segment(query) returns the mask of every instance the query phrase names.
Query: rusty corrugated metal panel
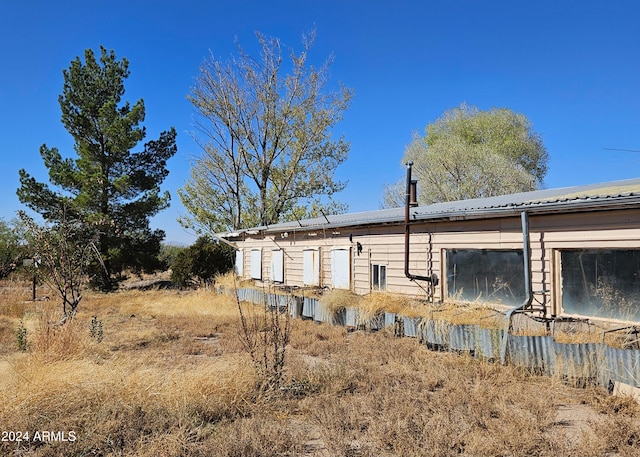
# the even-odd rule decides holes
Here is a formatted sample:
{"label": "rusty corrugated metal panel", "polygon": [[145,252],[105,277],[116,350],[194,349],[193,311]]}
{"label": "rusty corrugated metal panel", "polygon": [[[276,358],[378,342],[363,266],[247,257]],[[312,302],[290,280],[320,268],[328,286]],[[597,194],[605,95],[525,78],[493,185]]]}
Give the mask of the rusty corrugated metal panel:
{"label": "rusty corrugated metal panel", "polygon": [[508,361],[514,365],[523,367],[539,373],[549,374],[553,374],[555,369],[555,360],[554,341],[552,336],[533,336],[509,335],[508,340]]}
{"label": "rusty corrugated metal panel", "polygon": [[598,373],[602,372],[605,365],[604,352],[605,346],[600,343],[591,343],[571,344],[554,342],[554,349],[556,360],[555,366],[557,374],[572,380],[591,383],[602,384]]}
{"label": "rusty corrugated metal panel", "polygon": [[264,301],[264,293],[256,289],[248,288],[236,289],[237,296],[240,301],[245,301],[253,303],[260,303]]}
{"label": "rusty corrugated metal panel", "polygon": [[304,297],[303,300],[303,305],[302,316],[306,318],[313,319],[314,317],[315,308],[316,300],[308,297]]}
{"label": "rusty corrugated metal panel", "polygon": [[379,314],[378,314],[371,319],[370,318],[369,322],[365,323],[365,327],[371,330],[380,330],[384,329],[385,325],[385,316],[383,313]]}
{"label": "rusty corrugated metal panel", "polygon": [[313,317],[314,321],[319,322],[323,322],[332,323],[332,314],[326,305],[320,301],[314,299],[313,310]]}
{"label": "rusty corrugated metal panel", "polygon": [[457,325],[449,325],[449,348],[454,351],[468,352],[475,353],[476,342],[474,325],[461,324]]}
{"label": "rusty corrugated metal panel", "polygon": [[498,329],[483,328],[475,324],[467,324],[463,325],[451,325],[450,332],[449,345],[451,350],[468,352],[472,353],[477,357],[489,359],[495,359],[499,357],[500,349],[500,345],[502,334],[502,330]]}
{"label": "rusty corrugated metal panel", "polygon": [[384,314],[384,326],[387,327],[392,327],[395,325],[396,319],[396,313],[393,313],[387,312],[385,313]]}
{"label": "rusty corrugated metal panel", "polygon": [[353,328],[357,327],[358,313],[358,312],[357,308],[350,307],[345,309],[345,326]]}
{"label": "rusty corrugated metal panel", "polygon": [[636,387],[640,387],[640,350],[623,349],[615,348],[607,346],[604,350],[605,366],[604,378],[608,384],[609,380],[620,382]]}
{"label": "rusty corrugated metal panel", "polygon": [[284,295],[275,294],[271,293],[267,293],[263,295],[267,305],[272,309],[285,310],[287,309],[288,301],[288,297]]}
{"label": "rusty corrugated metal panel", "polygon": [[343,308],[342,309],[336,312],[335,313],[334,311],[332,324],[336,325],[345,326],[346,326],[346,310],[347,309]]}
{"label": "rusty corrugated metal panel", "polygon": [[485,328],[478,326],[475,333],[476,339],[476,356],[492,360],[499,359],[500,353],[500,345],[503,329]]}
{"label": "rusty corrugated metal panel", "polygon": [[429,319],[423,321],[422,325],[425,325],[425,341],[427,345],[433,346],[444,349],[449,347],[449,327],[451,324],[442,320],[433,320]]}
{"label": "rusty corrugated metal panel", "polygon": [[300,318],[302,313],[303,301],[301,297],[297,297],[292,295],[290,298],[288,306],[290,316],[293,318]]}
{"label": "rusty corrugated metal panel", "polygon": [[418,324],[420,320],[419,318],[414,318],[402,317],[403,322],[404,336],[416,338],[418,336],[417,331]]}

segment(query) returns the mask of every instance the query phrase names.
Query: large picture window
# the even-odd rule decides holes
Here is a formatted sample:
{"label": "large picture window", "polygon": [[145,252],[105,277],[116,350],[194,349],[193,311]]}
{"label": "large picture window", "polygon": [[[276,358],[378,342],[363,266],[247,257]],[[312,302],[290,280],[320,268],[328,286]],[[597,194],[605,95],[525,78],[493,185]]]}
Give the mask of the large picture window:
{"label": "large picture window", "polygon": [[606,318],[636,321],[640,319],[640,249],[586,249],[582,250],[561,250],[562,307],[564,313]]}
{"label": "large picture window", "polygon": [[523,251],[519,250],[452,249],[446,252],[447,290],[448,297],[456,300],[509,305],[516,305],[522,303],[525,297]]}

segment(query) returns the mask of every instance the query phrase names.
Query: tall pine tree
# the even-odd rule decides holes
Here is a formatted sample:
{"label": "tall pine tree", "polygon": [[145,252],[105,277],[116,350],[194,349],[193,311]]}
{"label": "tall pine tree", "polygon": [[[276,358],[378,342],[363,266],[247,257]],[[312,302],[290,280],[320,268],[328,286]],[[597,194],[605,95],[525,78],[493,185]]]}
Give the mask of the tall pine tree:
{"label": "tall pine tree", "polygon": [[37,181],[24,170],[20,170],[20,187],[17,191],[20,201],[49,220],[55,221],[61,207],[65,207],[67,214],[99,232],[99,249],[105,265],[96,264],[93,272],[98,284],[104,289],[112,288],[115,280],[127,269],[134,272],[151,271],[159,266],[158,256],[164,231],[150,229],[149,218],[169,206],[170,196],[168,192],[161,193],[160,185],[168,174],[166,163],[176,152],[176,133],[173,127],[161,133],[159,139],[144,143],[141,151],[131,152],[145,137],[145,128],[141,125],[145,117],[145,107],[142,98],[132,106],[127,102],[121,102],[124,92],[124,81],[129,75],[129,61],[125,58],[117,60],[114,52],[101,47],[99,61],[90,48],[84,52],[84,64],[78,56],[68,69],[63,71],[64,81],[63,91],[59,98],[62,114],[62,123],[74,139],[77,158],[63,158],[56,147],[41,146],[40,153],[49,172],[49,181],[55,188]]}

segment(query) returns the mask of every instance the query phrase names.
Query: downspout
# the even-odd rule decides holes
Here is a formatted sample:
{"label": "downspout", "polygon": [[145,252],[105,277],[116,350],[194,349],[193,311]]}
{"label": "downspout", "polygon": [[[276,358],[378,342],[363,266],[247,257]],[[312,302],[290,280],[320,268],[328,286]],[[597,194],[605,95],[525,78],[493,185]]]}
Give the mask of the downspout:
{"label": "downspout", "polygon": [[434,287],[438,285],[438,278],[436,274],[432,274],[431,276],[424,276],[412,274],[409,270],[410,248],[410,207],[417,205],[416,199],[415,182],[411,178],[413,162],[409,162],[407,165],[406,192],[405,199],[405,233],[404,272],[406,277],[413,281],[417,280],[430,282]]}
{"label": "downspout", "polygon": [[532,285],[531,262],[529,227],[528,215],[526,211],[521,212],[521,219],[523,239],[523,252],[524,274],[525,298],[523,303],[511,309],[506,313],[505,320],[505,324],[501,344],[500,360],[502,365],[506,364],[507,349],[509,332],[511,328],[511,321],[513,314],[520,312],[531,306],[533,299]]}

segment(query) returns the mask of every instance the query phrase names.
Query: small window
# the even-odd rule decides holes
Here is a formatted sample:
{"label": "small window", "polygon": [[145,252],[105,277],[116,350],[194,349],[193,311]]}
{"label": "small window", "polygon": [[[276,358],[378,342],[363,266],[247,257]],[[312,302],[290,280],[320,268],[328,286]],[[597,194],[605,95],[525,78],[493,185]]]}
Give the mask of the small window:
{"label": "small window", "polygon": [[251,263],[250,270],[252,279],[258,279],[258,280],[262,279],[262,253],[260,249],[253,249],[251,252]]}
{"label": "small window", "polygon": [[640,320],[640,249],[583,249],[581,250],[565,250],[561,251],[562,308],[564,313],[605,318],[635,321]]}
{"label": "small window", "polygon": [[371,267],[371,287],[373,291],[383,291],[387,289],[386,265],[372,264]]}
{"label": "small window", "polygon": [[447,294],[451,299],[471,302],[475,301],[494,304],[515,305],[522,303],[525,297],[524,286],[524,263],[522,250],[451,249],[447,251],[446,259],[447,283]]}

